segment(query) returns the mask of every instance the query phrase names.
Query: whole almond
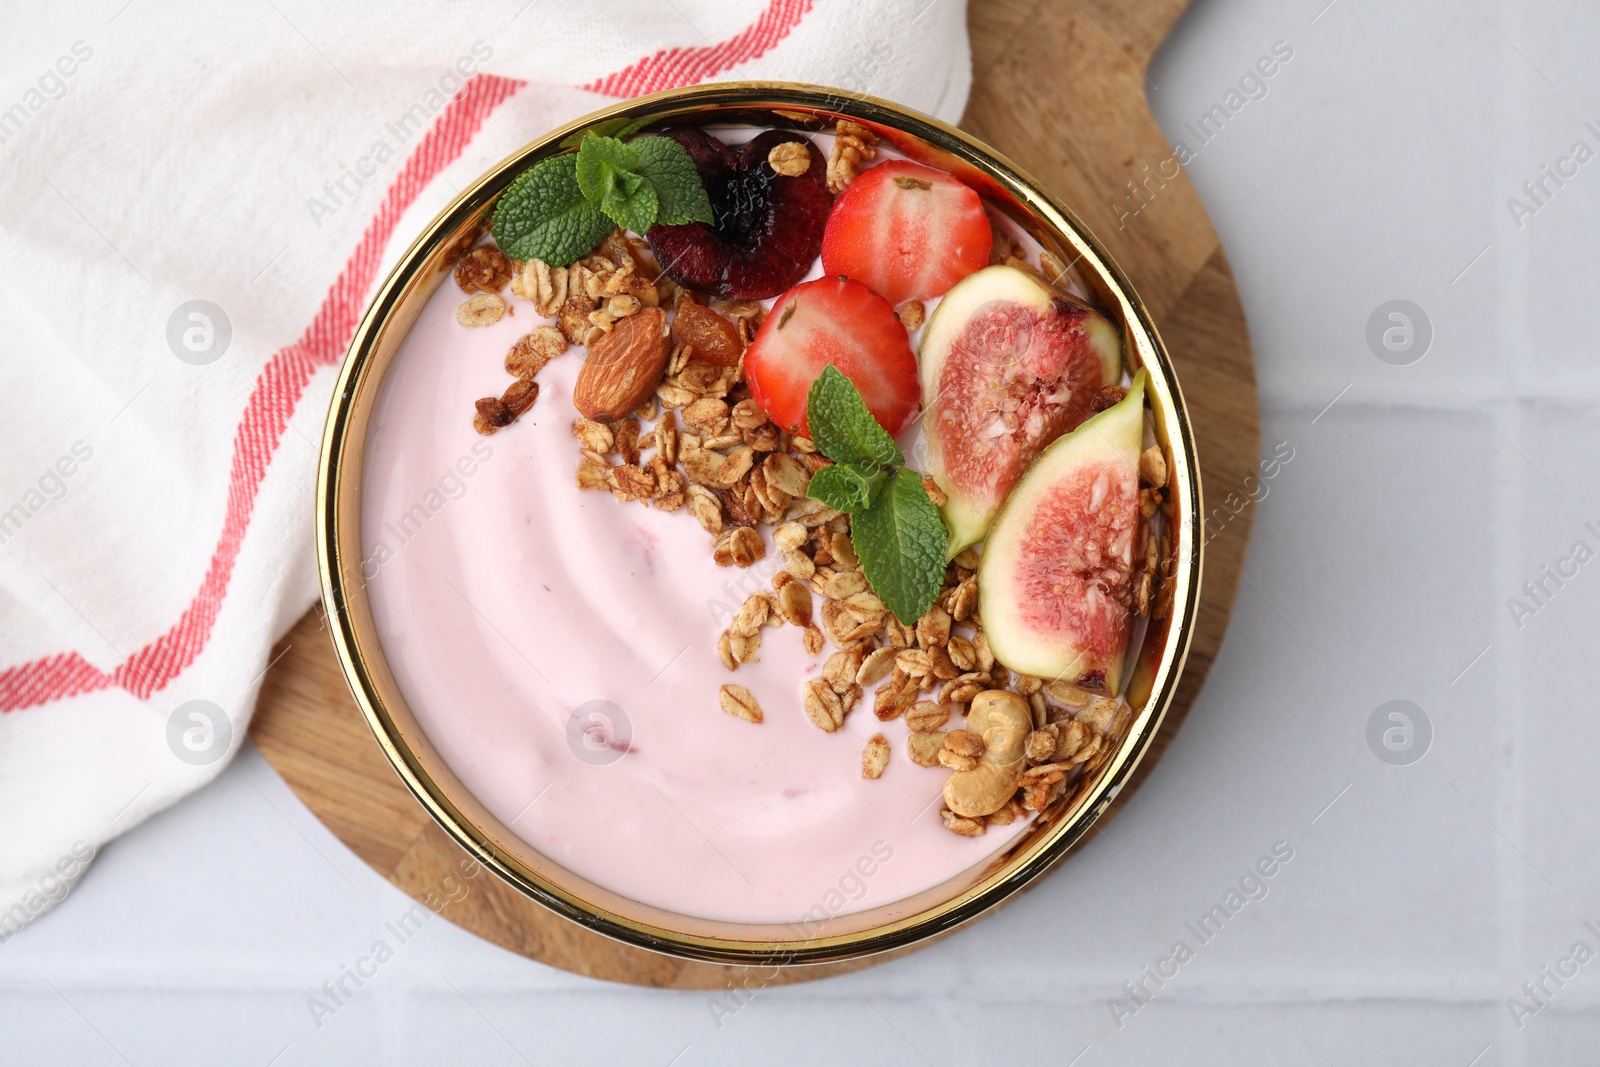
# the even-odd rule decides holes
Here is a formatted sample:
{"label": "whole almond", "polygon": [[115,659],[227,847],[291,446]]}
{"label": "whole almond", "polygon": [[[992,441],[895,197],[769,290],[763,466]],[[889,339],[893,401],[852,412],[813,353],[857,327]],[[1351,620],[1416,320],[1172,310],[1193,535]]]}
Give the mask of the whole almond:
{"label": "whole almond", "polygon": [[597,422],[610,423],[627,416],[653,393],[662,378],[670,351],[669,339],[665,331],[665,313],[659,308],[644,308],[637,313],[619,321],[611,331],[602,335],[590,346],[574,390],[574,404],[582,415]]}

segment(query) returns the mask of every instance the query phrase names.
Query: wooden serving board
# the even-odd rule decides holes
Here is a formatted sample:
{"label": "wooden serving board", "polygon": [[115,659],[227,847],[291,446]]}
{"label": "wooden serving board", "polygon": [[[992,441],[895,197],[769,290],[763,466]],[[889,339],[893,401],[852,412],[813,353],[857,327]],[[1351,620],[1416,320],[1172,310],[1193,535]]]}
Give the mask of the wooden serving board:
{"label": "wooden serving board", "polygon": [[[1260,449],[1257,398],[1246,323],[1229,266],[1202,204],[1184,175],[1165,183],[1139,212],[1128,188],[1172,155],[1147,106],[1145,68],[1189,0],[969,0],[974,82],[964,127],[1015,161],[1075,210],[1121,265],[1146,304],[1173,357],[1193,422],[1205,489],[1217,501],[1254,469]],[[395,885],[420,901],[465,854],[407,792],[375,743],[347,688],[316,610],[311,612],[280,643],[281,660],[268,672],[250,732],[257,746],[309,808],[355,853]],[[584,975],[654,987],[722,988],[743,969],[677,960],[610,940],[555,915],[490,876],[474,880],[471,893],[442,912],[451,921],[514,952]],[[1196,697],[1222,641],[1242,571],[1252,514],[1246,509],[1207,545],[1198,626],[1176,700],[1137,775],[1105,818],[1110,818],[1155,765]],[[782,970],[778,982],[803,981],[866,966],[869,962]]]}

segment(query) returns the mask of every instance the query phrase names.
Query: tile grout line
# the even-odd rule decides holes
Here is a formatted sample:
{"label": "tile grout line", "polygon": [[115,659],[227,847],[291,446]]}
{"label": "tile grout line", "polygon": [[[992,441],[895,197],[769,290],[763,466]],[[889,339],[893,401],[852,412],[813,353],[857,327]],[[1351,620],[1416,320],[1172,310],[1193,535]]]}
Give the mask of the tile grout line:
{"label": "tile grout line", "polygon": [[[1520,773],[1523,704],[1520,695],[1521,643],[1508,640],[1490,661],[1495,708],[1494,795],[1490,800],[1497,824],[1508,827],[1517,840],[1526,841]],[[1524,470],[1515,449],[1495,440],[1493,467],[1496,479],[1493,531],[1493,591],[1516,588]],[[1496,869],[1497,977],[1513,988],[1516,962],[1524,958],[1526,869],[1515,852],[1490,838]],[[1500,309],[1496,332],[1499,353],[1529,352],[1526,289],[1528,241],[1513,242],[1493,261]],[[1528,101],[1521,87],[1526,74],[1512,65],[1520,62],[1509,50],[1501,49],[1495,67],[1498,86],[1496,120],[1502,135],[1519,149],[1497,155],[1496,176],[1500,186],[1511,187],[1511,160],[1526,158]],[[1525,1062],[1525,1047],[1507,1015],[1501,1015],[1497,1041],[1506,1067],[1517,1067]],[[1522,403],[1514,397],[1507,416],[1511,432],[1522,438]],[[1515,393],[1516,371],[1501,369],[1502,377],[1509,377]],[[1498,238],[1501,225],[1496,218],[1494,237]]]}
{"label": "tile grout line", "polygon": [[[1498,413],[1512,406],[1543,405],[1588,415],[1600,415],[1600,384],[1593,390],[1578,385],[1559,396],[1527,392],[1515,388],[1515,381],[1492,397],[1486,395],[1481,381],[1462,378],[1453,389],[1447,385],[1432,395],[1423,392],[1362,397],[1345,392],[1338,400],[1336,408],[1375,413],[1413,412],[1418,414],[1471,415],[1482,420],[1487,413],[1496,413],[1492,423],[1506,429],[1508,439],[1515,440],[1515,428],[1505,426]],[[1292,417],[1319,416],[1328,405],[1327,397],[1338,388],[1336,380],[1330,380],[1324,395],[1289,397],[1260,396],[1258,403],[1261,414]],[[1355,383],[1373,387],[1382,386],[1374,379],[1358,378]],[[1465,381],[1476,393],[1461,390],[1460,381]]]}

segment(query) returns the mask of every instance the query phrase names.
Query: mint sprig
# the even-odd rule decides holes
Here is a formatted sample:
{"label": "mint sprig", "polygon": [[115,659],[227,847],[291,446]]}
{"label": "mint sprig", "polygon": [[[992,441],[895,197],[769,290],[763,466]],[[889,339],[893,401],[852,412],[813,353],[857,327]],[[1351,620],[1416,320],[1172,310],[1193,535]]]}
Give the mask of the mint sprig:
{"label": "mint sprig", "polygon": [[851,539],[869,584],[902,624],[911,625],[929,610],[943,585],[948,534],[923,485],[921,475],[909,468],[900,467],[868,508],[852,514]]}
{"label": "mint sprig", "polygon": [[853,382],[830,363],[812,383],[807,397],[807,420],[812,441],[823,455],[836,462],[868,466],[889,467],[902,465],[904,460],[892,437],[877,423]]}
{"label": "mint sprig", "polygon": [[869,585],[902,624],[911,625],[928,611],[943,585],[948,534],[937,509],[928,496],[919,473],[903,465],[905,460],[892,438],[874,419],[854,383],[834,366],[827,365],[812,384],[807,397],[807,421],[813,444],[834,464],[813,474],[807,494],[832,508],[852,514],[851,539]]}
{"label": "mint sprig", "polygon": [[552,266],[565,266],[587,254],[615,225],[642,235],[656,224],[714,223],[712,206],[686,148],[667,137],[645,136],[628,143],[609,136],[587,135],[578,142],[578,150],[542,162],[517,178],[500,197],[490,226],[501,251],[516,259],[539,259]]}

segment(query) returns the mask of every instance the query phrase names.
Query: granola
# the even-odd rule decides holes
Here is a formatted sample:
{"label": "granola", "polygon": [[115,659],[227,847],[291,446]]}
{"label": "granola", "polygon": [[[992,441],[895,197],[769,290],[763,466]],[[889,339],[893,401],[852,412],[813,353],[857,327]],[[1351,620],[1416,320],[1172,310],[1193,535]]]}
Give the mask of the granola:
{"label": "granola", "polygon": [[508,258],[497,247],[486,245],[473,249],[456,264],[454,271],[454,280],[463,293],[472,294],[478,292],[497,293],[511,280],[512,267]]}
{"label": "granola", "polygon": [[827,163],[827,178],[829,190],[836,194],[842,192],[860,172],[864,161],[869,161],[875,157],[878,138],[873,132],[856,123],[840,119],[836,125],[834,144]]}
{"label": "granola", "polygon": [[720,687],[719,698],[722,710],[736,717],[752,723],[760,723],[764,720],[762,710],[747,688],[733,684],[725,684]]}
{"label": "granola", "polygon": [[873,779],[881,778],[890,760],[891,750],[887,740],[882,733],[873,736],[868,742],[862,754],[862,778]]}
{"label": "granola", "polygon": [[471,327],[487,327],[499,321],[506,314],[507,306],[505,302],[496,292],[478,292],[459,305],[456,312],[456,319],[461,325]]}

